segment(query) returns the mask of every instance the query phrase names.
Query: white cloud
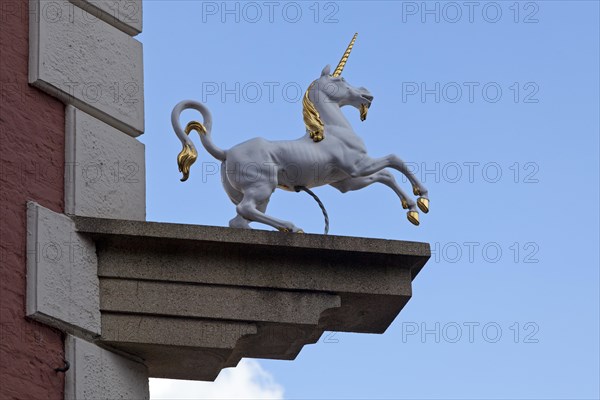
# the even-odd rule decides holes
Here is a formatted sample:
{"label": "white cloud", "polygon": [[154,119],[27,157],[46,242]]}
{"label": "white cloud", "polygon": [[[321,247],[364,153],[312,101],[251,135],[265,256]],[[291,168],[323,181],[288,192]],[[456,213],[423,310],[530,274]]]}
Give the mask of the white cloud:
{"label": "white cloud", "polygon": [[271,374],[262,368],[256,360],[243,359],[236,368],[231,368],[223,370],[215,382],[208,382],[161,379],[150,379],[150,397],[157,400],[162,399],[234,399],[283,399],[283,387],[276,382]]}

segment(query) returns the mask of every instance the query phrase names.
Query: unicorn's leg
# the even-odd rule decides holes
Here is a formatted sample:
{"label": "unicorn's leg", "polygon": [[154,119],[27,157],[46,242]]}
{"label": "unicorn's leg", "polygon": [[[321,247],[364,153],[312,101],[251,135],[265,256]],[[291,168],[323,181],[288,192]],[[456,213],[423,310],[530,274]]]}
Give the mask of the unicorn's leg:
{"label": "unicorn's leg", "polygon": [[348,167],[351,177],[362,177],[370,175],[389,167],[397,170],[406,176],[410,182],[413,188],[413,193],[418,197],[417,204],[422,211],[426,213],[429,211],[429,205],[428,192],[424,185],[420,182],[408,168],[404,162],[397,156],[392,154],[381,158],[372,158],[368,156],[365,157],[358,162]]}
{"label": "unicorn's leg", "polygon": [[263,184],[250,187],[244,190],[243,200],[238,204],[236,209],[239,215],[245,219],[269,225],[281,231],[290,232],[303,232],[291,222],[285,221],[266,215],[264,212],[273,191],[273,188],[268,185]]}
{"label": "unicorn's leg", "polygon": [[229,221],[229,227],[233,228],[244,229],[251,229],[250,225],[249,224],[250,221],[247,220],[240,215],[239,214]]}
{"label": "unicorn's leg", "polygon": [[[230,185],[228,181],[224,181],[223,184],[227,193],[232,201],[236,206],[241,202],[243,198],[243,194],[235,189]],[[241,215],[237,214],[234,218],[229,221],[229,227],[233,228],[246,229],[251,229],[249,223],[250,221],[242,217]]]}
{"label": "unicorn's leg", "polygon": [[391,188],[401,200],[403,209],[407,209],[416,210],[416,203],[410,198],[408,196],[398,184],[392,174],[386,170],[382,170],[380,171],[368,176],[355,178],[350,178],[330,184],[343,193],[350,191],[354,191],[362,189],[374,183],[381,183]]}
{"label": "unicorn's leg", "polygon": [[[249,229],[253,228],[248,224],[252,221],[246,219],[240,215],[239,214],[229,222],[229,226],[233,228]],[[265,213],[269,202],[269,199],[268,199],[261,204],[257,206],[257,208],[260,212]]]}
{"label": "unicorn's leg", "polygon": [[[234,188],[231,184],[227,176],[226,172],[225,163],[223,162],[221,166],[221,177],[223,186],[227,194],[230,199],[236,206],[242,201],[243,197],[243,193]],[[250,225],[248,220],[237,214],[234,218],[229,221],[229,227],[233,228],[246,229],[251,229]]]}
{"label": "unicorn's leg", "polygon": [[350,178],[331,184],[334,187],[343,193],[350,191],[359,190],[376,182],[381,183],[391,188],[397,194],[401,201],[403,209],[409,209],[407,216],[410,222],[416,225],[419,225],[418,213],[416,209],[416,204],[400,187],[397,183],[393,175],[389,171],[381,170],[371,175],[363,177]]}

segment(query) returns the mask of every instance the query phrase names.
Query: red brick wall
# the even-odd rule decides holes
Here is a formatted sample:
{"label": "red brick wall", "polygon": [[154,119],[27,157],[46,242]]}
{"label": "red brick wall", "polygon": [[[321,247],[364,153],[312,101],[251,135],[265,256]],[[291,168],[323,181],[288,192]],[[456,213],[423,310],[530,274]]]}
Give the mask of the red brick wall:
{"label": "red brick wall", "polygon": [[63,212],[64,118],[64,104],[28,85],[28,0],[0,0],[0,351],[0,399],[63,399],[64,374],[55,372],[54,368],[61,366],[64,355],[63,339],[60,332],[25,318],[26,276],[26,201],[33,200],[45,207],[58,212]]}

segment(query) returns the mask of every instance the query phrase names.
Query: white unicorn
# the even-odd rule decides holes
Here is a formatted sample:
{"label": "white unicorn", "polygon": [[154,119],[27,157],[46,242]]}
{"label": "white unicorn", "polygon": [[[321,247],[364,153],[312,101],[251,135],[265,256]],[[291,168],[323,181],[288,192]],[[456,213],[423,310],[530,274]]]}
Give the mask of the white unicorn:
{"label": "white unicorn", "polygon": [[[229,197],[236,206],[237,216],[229,222],[229,227],[249,229],[252,221],[265,224],[285,232],[304,232],[291,222],[273,217],[265,213],[270,197],[276,188],[291,190],[316,187],[329,184],[343,193],[361,189],[376,182],[389,186],[398,196],[410,222],[419,225],[417,206],[426,214],[429,210],[428,192],[400,158],[393,154],[379,158],[373,158],[368,154],[364,142],[356,133],[341,111],[341,107],[349,105],[359,109],[361,120],[365,120],[374,96],[364,87],[354,88],[340,76],[357,37],[356,33],[332,75],[329,64],[323,69],[319,78],[311,83],[303,98],[303,116],[307,131],[305,135],[295,140],[269,141],[262,138],[254,138],[226,150],[218,148],[212,141],[212,116],[204,104],[191,100],[184,100],[174,107],[171,117],[174,130],[184,146],[177,159],[183,182],[188,179],[191,166],[198,157],[197,150],[188,135],[193,130],[197,131],[204,147],[211,155],[222,162],[221,171],[223,186]],[[412,185],[414,195],[419,197],[416,202],[403,191],[387,167],[398,170],[406,176]],[[186,109],[194,109],[202,114],[204,123],[189,121],[184,132],[179,122],[181,112]]]}

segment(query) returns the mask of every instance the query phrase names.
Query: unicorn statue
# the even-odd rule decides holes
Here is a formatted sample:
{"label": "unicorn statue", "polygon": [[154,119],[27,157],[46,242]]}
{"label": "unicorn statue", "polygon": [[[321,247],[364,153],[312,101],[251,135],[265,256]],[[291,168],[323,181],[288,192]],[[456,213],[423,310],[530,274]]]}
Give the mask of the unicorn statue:
{"label": "unicorn statue", "polygon": [[[324,67],[319,78],[312,82],[303,96],[303,117],[307,133],[296,140],[269,141],[262,138],[253,138],[226,150],[217,147],[212,139],[212,116],[205,104],[190,100],[183,100],[175,106],[171,116],[173,128],[183,147],[177,158],[179,170],[183,175],[181,181],[186,181],[190,173],[190,168],[199,155],[189,135],[192,129],[199,134],[202,145],[213,157],[221,161],[222,183],[227,194],[236,207],[237,214],[229,223],[229,227],[250,229],[249,222],[258,222],[274,227],[280,231],[302,233],[301,229],[292,223],[266,214],[266,210],[271,196],[277,188],[293,191],[305,190],[311,193],[309,188],[330,185],[343,193],[364,188],[376,182],[384,184],[393,190],[400,199],[402,207],[407,210],[407,218],[413,225],[419,225],[419,215],[417,207],[425,214],[429,211],[428,192],[400,158],[393,154],[378,158],[370,157],[363,141],[357,134],[342,112],[341,107],[349,105],[359,109],[361,121],[365,120],[374,98],[366,88],[352,86],[341,75],[356,40],[356,33],[332,74],[329,64]],[[404,174],[411,183],[416,202],[404,192],[387,168],[392,168]],[[191,120],[183,130],[180,124],[180,114],[187,109],[197,110],[203,116],[203,123]]]}

